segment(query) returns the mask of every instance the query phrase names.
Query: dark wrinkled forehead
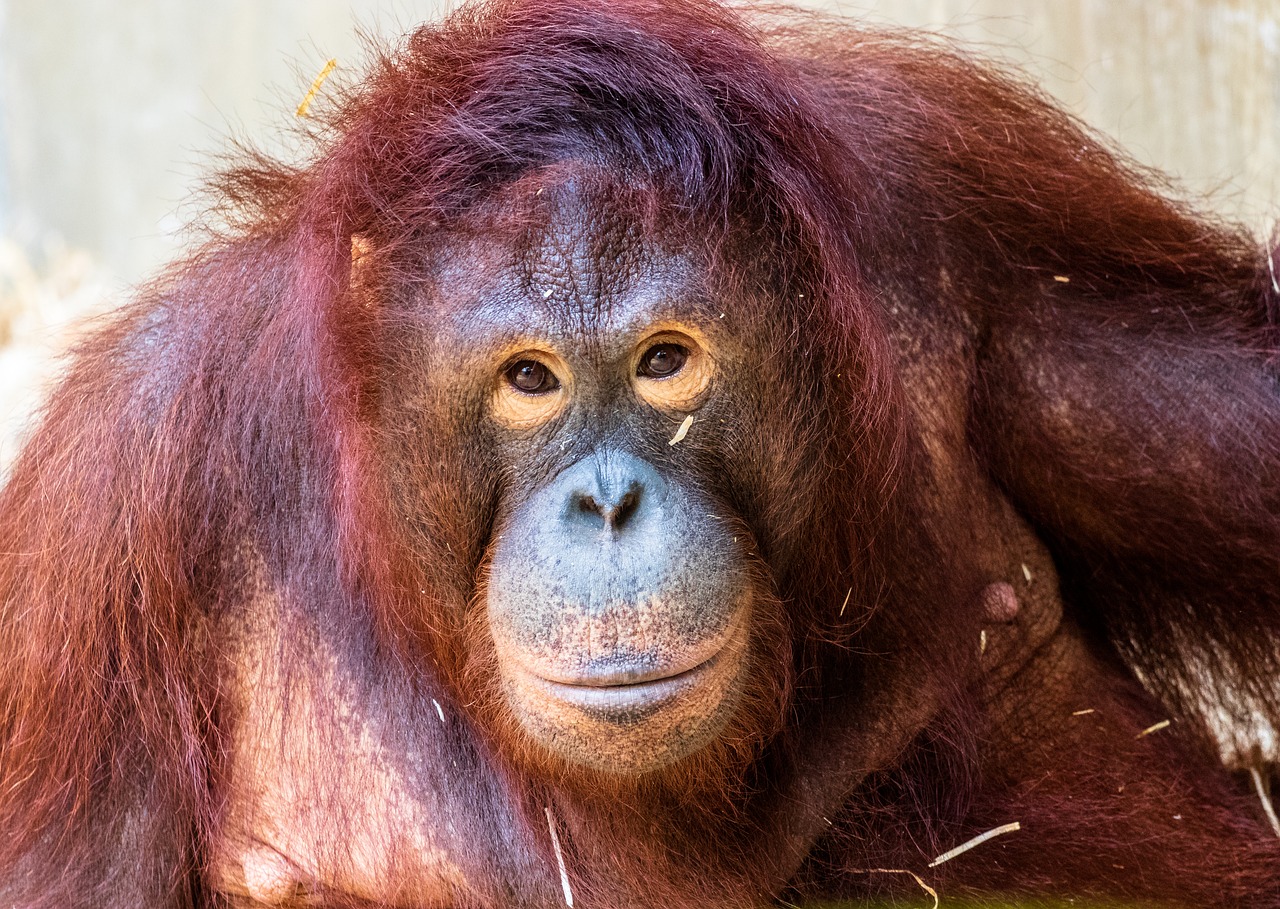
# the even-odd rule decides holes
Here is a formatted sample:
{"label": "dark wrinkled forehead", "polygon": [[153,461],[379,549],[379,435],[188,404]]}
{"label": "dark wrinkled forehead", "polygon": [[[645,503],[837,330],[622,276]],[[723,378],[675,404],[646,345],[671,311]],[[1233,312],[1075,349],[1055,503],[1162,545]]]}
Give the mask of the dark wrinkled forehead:
{"label": "dark wrinkled forehead", "polygon": [[[522,241],[515,250],[520,259],[512,265],[521,282],[553,306],[572,306],[589,318],[592,310],[607,308],[613,300],[625,295],[630,286],[654,269],[655,259],[662,257],[649,228],[647,205],[652,203],[640,193],[626,192],[580,175],[547,175],[553,178],[533,189],[535,203]],[[526,183],[515,188],[526,193],[531,187]]]}
{"label": "dark wrinkled forehead", "polygon": [[628,309],[642,307],[651,313],[664,297],[686,309],[707,295],[704,285],[708,270],[707,255],[693,231],[659,190],[631,186],[593,170],[559,168],[534,173],[507,187],[470,213],[462,226],[437,249],[436,286],[451,298],[469,297],[471,317],[527,318],[529,327],[548,323],[592,331],[629,320]]}

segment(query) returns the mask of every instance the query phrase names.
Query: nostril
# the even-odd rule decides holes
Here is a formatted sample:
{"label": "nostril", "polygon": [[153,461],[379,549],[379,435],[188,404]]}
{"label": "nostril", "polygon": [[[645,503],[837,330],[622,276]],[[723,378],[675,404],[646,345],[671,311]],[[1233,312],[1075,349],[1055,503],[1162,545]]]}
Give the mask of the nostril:
{"label": "nostril", "polygon": [[576,496],[577,510],[580,514],[600,518],[606,526],[618,531],[634,514],[640,505],[642,489],[638,485],[633,487],[611,504],[607,498],[603,500],[591,495],[583,494]]}
{"label": "nostril", "polygon": [[616,530],[627,522],[639,506],[641,497],[641,492],[639,486],[633,486],[619,501],[610,515],[606,517]]}
{"label": "nostril", "polygon": [[558,508],[560,519],[586,532],[604,530],[615,536],[634,529],[637,523],[647,524],[650,514],[657,515],[662,511],[668,492],[667,485],[655,468],[634,456],[609,449],[600,451],[567,468],[548,491],[560,504]]}

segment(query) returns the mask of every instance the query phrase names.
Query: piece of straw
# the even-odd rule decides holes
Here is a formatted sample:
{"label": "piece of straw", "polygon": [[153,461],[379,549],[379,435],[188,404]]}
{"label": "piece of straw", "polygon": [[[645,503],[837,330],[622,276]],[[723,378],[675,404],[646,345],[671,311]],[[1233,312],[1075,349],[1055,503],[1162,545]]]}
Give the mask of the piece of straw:
{"label": "piece of straw", "polygon": [[1274,832],[1280,838],[1280,820],[1277,816],[1275,809],[1258,767],[1250,767],[1249,772],[1252,779],[1258,796],[1262,804],[1264,812]]}
{"label": "piece of straw", "polygon": [[682,422],[678,428],[674,436],[669,440],[668,445],[673,446],[682,441],[686,436],[692,424],[694,419],[691,413]]}
{"label": "piece of straw", "polygon": [[934,868],[996,837],[1021,830],[1020,822],[1013,822],[989,830],[940,855],[929,863],[928,867]]}
{"label": "piece of straw", "polygon": [[554,817],[550,806],[546,806],[545,810],[552,843],[556,858],[566,905],[571,909],[574,904],[571,888],[556,828]]}
{"label": "piece of straw", "polygon": [[860,873],[874,873],[903,874],[908,875],[913,878],[918,885],[933,899],[933,905],[932,909],[939,909],[940,902],[938,892],[931,887],[917,874],[909,870],[900,869],[874,868],[866,870]]}
{"label": "piece of straw", "polygon": [[296,117],[307,117],[311,104],[325,81],[337,65],[337,59],[333,58],[328,60],[323,68],[314,80],[296,111]]}

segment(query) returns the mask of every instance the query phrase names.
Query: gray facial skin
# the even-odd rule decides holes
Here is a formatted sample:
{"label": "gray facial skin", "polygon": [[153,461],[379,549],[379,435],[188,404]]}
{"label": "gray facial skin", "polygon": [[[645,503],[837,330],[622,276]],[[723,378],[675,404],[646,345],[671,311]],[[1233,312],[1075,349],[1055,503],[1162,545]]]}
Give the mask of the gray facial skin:
{"label": "gray facial skin", "polygon": [[675,481],[664,479],[653,466],[624,451],[602,449],[575,463],[527,500],[513,515],[494,552],[488,589],[488,614],[505,689],[517,716],[532,736],[566,757],[609,770],[644,770],[680,758],[713,737],[726,719],[745,646],[749,615],[747,582],[729,541],[715,523],[707,520],[710,505]]}
{"label": "gray facial skin", "polygon": [[[570,179],[517,189],[516,200],[497,200],[494,219],[446,249],[433,249],[432,290],[417,301],[426,348],[404,355],[432,368],[425,389],[388,422],[419,420],[423,401],[433,404],[435,425],[421,429],[434,437],[471,438],[469,457],[488,459],[483,468],[499,478],[491,533],[481,563],[481,592],[497,667],[496,682],[509,715],[541,747],[571,763],[625,775],[661,768],[707,745],[731,717],[742,683],[751,633],[753,541],[730,507],[706,490],[725,486],[716,472],[726,433],[736,424],[735,396],[728,393],[741,360],[723,314],[730,305],[705,287],[707,269],[690,260],[689,244],[638,225],[634,198],[617,204],[582,180]],[[670,372],[655,374],[648,361],[663,346],[677,360]],[[684,421],[693,420],[689,438],[670,444]],[[408,482],[431,467],[406,470]]]}

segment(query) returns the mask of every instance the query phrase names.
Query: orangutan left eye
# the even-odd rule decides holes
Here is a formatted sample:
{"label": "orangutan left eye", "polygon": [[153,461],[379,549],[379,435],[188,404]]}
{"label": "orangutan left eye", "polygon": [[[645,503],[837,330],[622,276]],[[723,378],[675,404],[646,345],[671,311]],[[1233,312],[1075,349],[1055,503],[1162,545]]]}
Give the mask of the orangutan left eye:
{"label": "orangutan left eye", "polygon": [[665,378],[679,372],[688,359],[689,352],[684,346],[673,343],[662,343],[651,348],[642,356],[637,368],[637,375],[657,379]]}

